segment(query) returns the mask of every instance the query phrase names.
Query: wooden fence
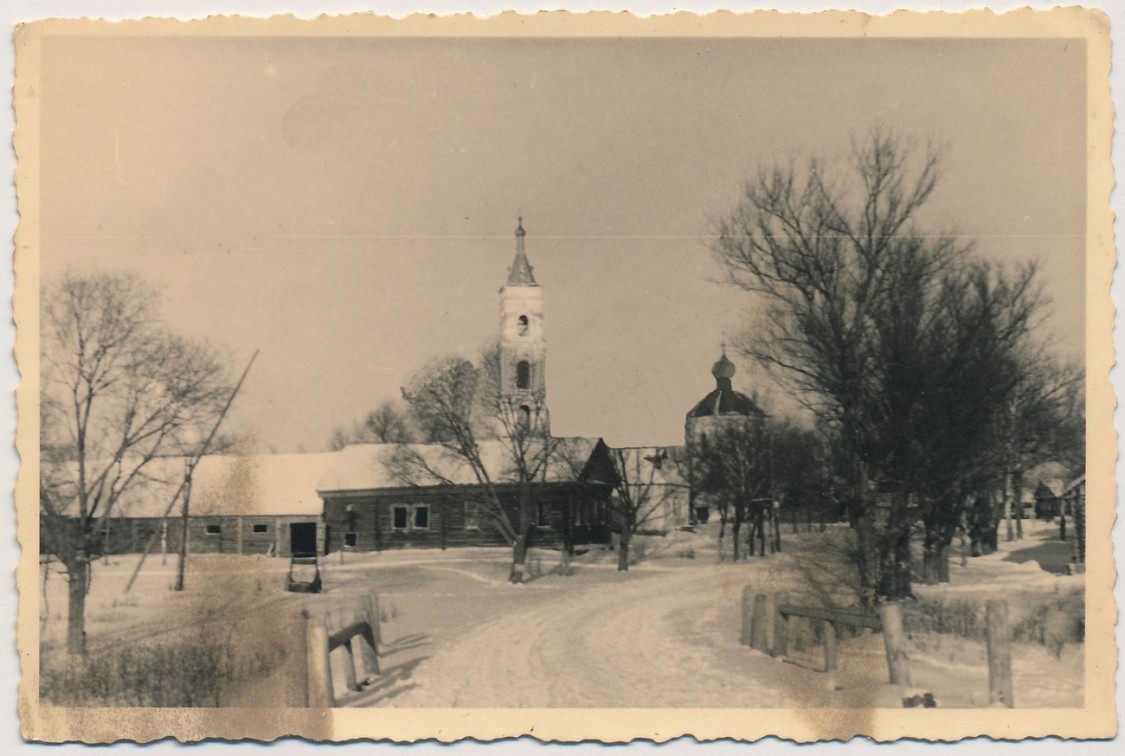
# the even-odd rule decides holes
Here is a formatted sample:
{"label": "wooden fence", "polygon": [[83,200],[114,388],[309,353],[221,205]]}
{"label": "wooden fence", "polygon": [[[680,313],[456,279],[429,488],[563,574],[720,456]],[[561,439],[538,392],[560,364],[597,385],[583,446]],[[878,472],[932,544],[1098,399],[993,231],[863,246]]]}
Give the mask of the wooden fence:
{"label": "wooden fence", "polygon": [[337,703],[332,676],[331,654],[336,651],[344,654],[345,689],[358,692],[374,676],[379,674],[379,645],[382,641],[380,620],[379,597],[374,595],[359,597],[357,604],[331,613],[316,614],[304,610],[307,663],[307,706],[314,708],[334,707]]}
{"label": "wooden fence", "polygon": [[[754,594],[750,586],[745,586],[742,596],[742,619],[741,644],[777,657],[788,656],[791,624],[795,618],[804,618],[819,624],[824,650],[824,672],[834,673],[838,668],[837,627],[842,626],[872,630],[883,634],[889,682],[894,685],[910,686],[911,682],[909,655],[907,651],[901,603],[887,602],[880,605],[878,615],[857,611],[790,604],[788,593]],[[1012,707],[1014,703],[1011,666],[1011,638],[1007,601],[989,599],[986,612],[987,628],[986,642],[988,657],[990,703]],[[771,616],[773,620],[773,636],[769,637]]]}

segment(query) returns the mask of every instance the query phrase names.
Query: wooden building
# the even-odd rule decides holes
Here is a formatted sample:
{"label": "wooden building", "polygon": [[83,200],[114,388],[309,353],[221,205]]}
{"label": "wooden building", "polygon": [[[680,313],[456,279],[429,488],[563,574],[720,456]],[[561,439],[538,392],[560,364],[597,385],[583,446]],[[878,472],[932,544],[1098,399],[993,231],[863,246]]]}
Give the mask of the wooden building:
{"label": "wooden building", "polygon": [[[326,551],[372,551],[410,547],[429,548],[509,545],[490,513],[492,499],[465,461],[440,445],[371,444],[350,446],[341,451],[318,487],[324,502]],[[565,548],[609,540],[611,486],[593,473],[605,466],[590,458],[596,453],[604,455],[604,445],[593,439],[566,439],[568,459],[585,460],[580,470],[560,456],[531,487],[531,495],[536,504],[535,525],[530,546]],[[518,489],[503,440],[482,442],[481,455],[495,494],[512,524],[519,523]],[[398,470],[394,455],[409,454],[432,474],[407,480]]]}
{"label": "wooden building", "polygon": [[[294,553],[324,553],[324,530],[321,501],[315,489],[334,457],[333,453],[244,456],[205,456],[195,468],[189,491],[189,515],[186,520],[189,553],[263,554],[288,556]],[[145,467],[148,482],[130,489],[98,530],[98,554],[142,553],[152,541],[152,553],[176,553],[180,550],[184,527],[182,497],[167,511],[183,481],[186,462],[184,458],[155,460]]]}

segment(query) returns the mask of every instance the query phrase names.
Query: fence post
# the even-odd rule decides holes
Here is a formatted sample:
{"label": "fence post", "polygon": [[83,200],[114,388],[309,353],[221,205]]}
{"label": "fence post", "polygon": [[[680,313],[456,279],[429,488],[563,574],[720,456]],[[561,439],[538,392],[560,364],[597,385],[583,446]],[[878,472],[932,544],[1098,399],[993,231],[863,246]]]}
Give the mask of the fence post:
{"label": "fence post", "polygon": [[750,644],[751,648],[769,653],[768,634],[769,600],[768,596],[764,594],[758,594],[754,597],[751,631],[751,639]]}
{"label": "fence post", "polygon": [[329,708],[335,705],[329,658],[329,645],[327,628],[322,622],[306,614],[307,697],[308,708]]}
{"label": "fence post", "polygon": [[889,682],[894,685],[910,685],[910,678],[909,659],[906,649],[906,642],[902,618],[902,604],[895,602],[885,602],[879,606],[889,673]]}
{"label": "fence post", "polygon": [[753,595],[751,587],[748,585],[743,588],[741,604],[741,616],[742,620],[740,642],[743,645],[751,645],[751,633],[753,602]]}
{"label": "fence post", "polygon": [[362,646],[360,659],[366,663],[366,668],[373,674],[380,674],[379,654],[378,645],[382,641],[380,620],[379,597],[377,593],[364,597],[363,601],[366,618],[371,630],[370,636],[364,639],[368,642]]}
{"label": "fence post", "polygon": [[779,657],[785,657],[788,653],[788,627],[789,619],[778,610],[782,606],[788,604],[789,598],[787,592],[782,591],[775,594],[774,603],[775,619],[774,630],[773,655]]}
{"label": "fence post", "polygon": [[825,621],[822,625],[822,631],[824,638],[825,668],[825,672],[832,673],[837,670],[837,644],[836,627],[834,623],[830,621]]}
{"label": "fence post", "polygon": [[987,600],[986,619],[987,649],[989,676],[989,699],[991,704],[1000,703],[1009,708],[1014,707],[1011,660],[1011,638],[1008,614],[1008,603],[1003,600]]}

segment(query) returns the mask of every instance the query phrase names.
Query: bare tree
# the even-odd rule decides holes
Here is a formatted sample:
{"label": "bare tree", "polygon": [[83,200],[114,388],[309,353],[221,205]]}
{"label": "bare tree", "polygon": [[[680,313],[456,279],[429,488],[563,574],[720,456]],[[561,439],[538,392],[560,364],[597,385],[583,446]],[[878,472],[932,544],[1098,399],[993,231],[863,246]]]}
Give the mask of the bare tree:
{"label": "bare tree", "polygon": [[[562,451],[561,441],[551,436],[542,396],[532,398],[532,411],[525,396],[518,400],[507,392],[501,381],[499,348],[492,347],[484,351],[480,368],[458,357],[442,359],[417,374],[402,392],[427,442],[441,446],[448,457],[467,466],[477,484],[473,494],[481,512],[512,546],[511,583],[523,582],[530,539],[539,517],[538,487]],[[417,448],[403,444],[391,460],[393,474],[410,485],[454,484],[448,473],[433,463]],[[502,467],[490,466],[482,453],[482,441],[496,442],[504,449]],[[514,520],[505,504],[500,490],[514,488],[517,495]]]}
{"label": "bare tree", "polygon": [[[696,454],[695,466],[700,472],[700,487],[705,496],[719,509],[720,521],[719,550],[722,555],[726,524],[731,526],[731,556],[734,561],[753,554],[756,538],[760,543],[762,556],[766,548],[766,529],[770,527],[771,505],[773,500],[772,455],[770,441],[770,421],[763,415],[740,418],[726,418],[712,428],[693,447]],[[742,541],[742,527],[749,524],[750,529],[744,551]]]}
{"label": "bare tree", "polygon": [[647,525],[655,521],[669,503],[686,489],[675,472],[675,461],[664,448],[635,449],[609,449],[609,456],[614,469],[614,496],[611,500],[611,507],[615,515],[620,533],[618,548],[618,571],[628,571],[630,559],[630,547],[633,536]]}
{"label": "bare tree", "polygon": [[90,578],[89,563],[107,545],[99,542],[100,526],[110,518],[126,493],[151,481],[152,462],[161,457],[188,453],[218,416],[230,390],[223,363],[208,346],[173,335],[160,325],[155,291],[134,275],[102,273],[85,276],[68,274],[44,293],[42,345],[43,361],[41,397],[41,535],[47,549],[66,567],[69,583],[68,653],[85,653],[84,608]]}
{"label": "bare tree", "polygon": [[841,493],[857,535],[862,600],[910,595],[910,529],[947,485],[949,475],[963,474],[968,454],[984,445],[995,411],[1005,403],[1013,385],[1010,374],[996,386],[988,382],[1005,374],[1004,363],[1027,335],[1030,318],[1038,308],[1033,268],[1011,277],[970,261],[970,250],[950,234],[923,233],[914,222],[939,182],[939,159],[933,151],[920,156],[896,138],[878,133],[853,150],[850,181],[836,179],[823,161],[813,160],[802,175],[793,164],[762,173],[747,185],[739,205],[720,225],[715,251],[731,282],[762,297],[767,304],[765,323],[755,338],[742,344],[743,352],[764,362],[813,410],[829,434]]}
{"label": "bare tree", "polygon": [[362,421],[356,422],[351,429],[335,428],[330,443],[330,447],[334,452],[351,444],[378,443],[400,444],[409,443],[416,441],[416,435],[408,413],[396,403],[388,400],[366,414]]}

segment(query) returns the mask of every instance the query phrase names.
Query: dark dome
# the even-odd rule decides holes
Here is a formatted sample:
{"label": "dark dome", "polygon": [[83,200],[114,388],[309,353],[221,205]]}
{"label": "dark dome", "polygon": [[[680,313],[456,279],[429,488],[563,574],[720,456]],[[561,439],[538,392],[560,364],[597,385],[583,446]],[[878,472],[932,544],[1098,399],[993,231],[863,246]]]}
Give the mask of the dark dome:
{"label": "dark dome", "polygon": [[695,405],[688,414],[687,418],[696,418],[725,415],[738,416],[760,416],[764,414],[748,396],[729,388],[716,388]]}
{"label": "dark dome", "polygon": [[711,371],[716,381],[716,388],[695,405],[687,415],[688,419],[715,416],[764,416],[762,410],[747,396],[733,389],[731,379],[736,371],[735,365],[727,358],[724,350],[719,360],[714,363]]}
{"label": "dark dome", "polygon": [[736,371],[735,365],[727,358],[724,352],[718,361],[714,363],[711,372],[716,379],[723,378],[728,379],[732,378]]}

